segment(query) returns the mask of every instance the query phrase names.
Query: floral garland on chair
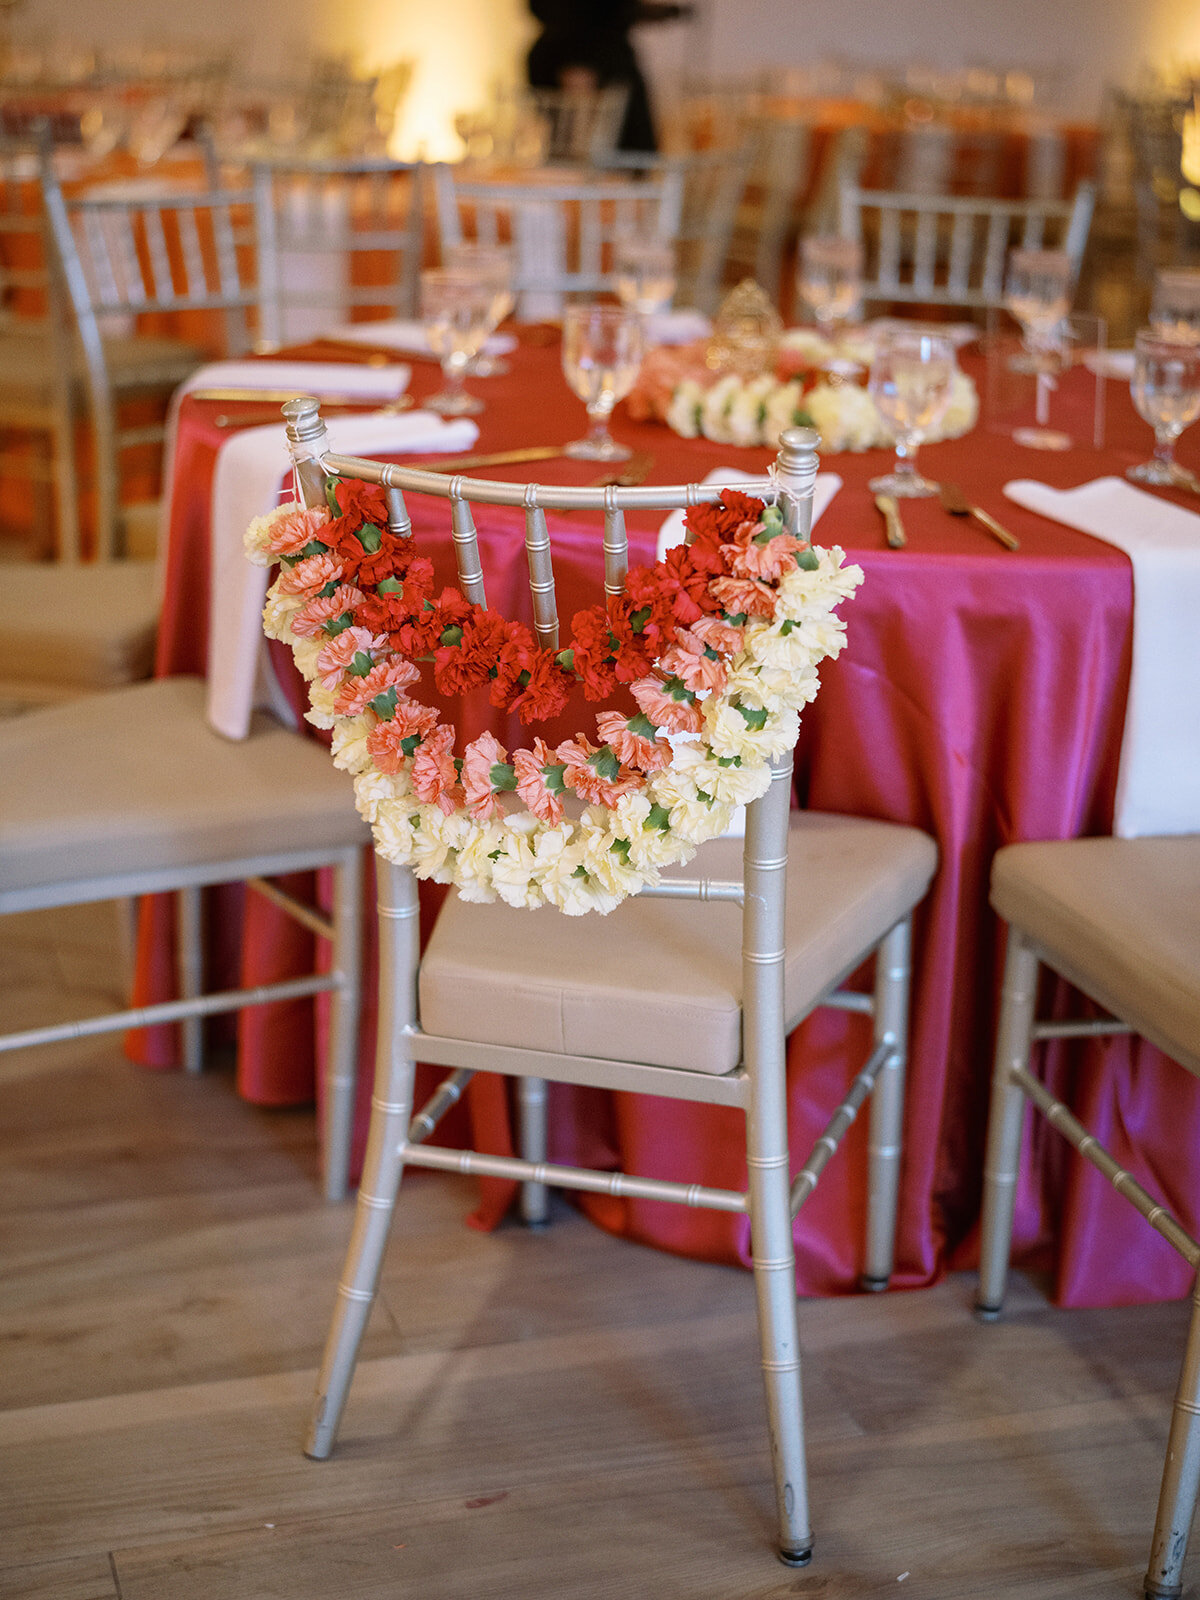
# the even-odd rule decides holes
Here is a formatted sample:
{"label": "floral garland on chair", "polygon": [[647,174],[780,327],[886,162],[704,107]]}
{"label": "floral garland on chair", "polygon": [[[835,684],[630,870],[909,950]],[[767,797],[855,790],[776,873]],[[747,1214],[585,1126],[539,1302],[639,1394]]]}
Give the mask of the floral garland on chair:
{"label": "floral garland on chair", "polygon": [[[729,827],[735,807],[766,792],[770,761],[794,745],[800,708],[817,694],[817,663],[843,648],[845,626],[833,608],[862,582],[861,568],[842,565],[843,553],[812,548],[786,533],[780,509],[727,489],[722,503],[693,506],[687,516],[688,540],[653,565],[629,569],[624,595],[576,614],[564,649],[539,647],[529,628],[435,584],[432,562],[387,529],[385,495],[375,484],[330,479],[326,508],[286,504],[252,523],[244,539],[247,556],[258,565],[281,564],[263,610],[266,633],[289,644],[309,688],[309,722],[332,731],[333,761],[354,775],[357,809],[372,826],[378,853],[428,879],[456,885],[463,898],[522,906],[552,904],[568,914],[609,910]],[[435,688],[449,698],[486,685],[491,703],[530,724],[562,712],[574,687],[596,703],[625,688],[636,710],[604,709],[595,718],[597,744],[582,732],[552,748],[539,737],[510,754],[491,733],[481,734],[456,757],[456,730],[435,707],[408,694],[422,677],[420,663],[430,665]]]}

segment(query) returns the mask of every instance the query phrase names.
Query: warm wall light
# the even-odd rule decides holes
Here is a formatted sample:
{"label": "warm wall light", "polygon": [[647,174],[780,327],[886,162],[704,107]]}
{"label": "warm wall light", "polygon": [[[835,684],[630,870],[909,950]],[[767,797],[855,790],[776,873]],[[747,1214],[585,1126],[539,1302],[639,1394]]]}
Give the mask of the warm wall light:
{"label": "warm wall light", "polygon": [[403,58],[412,61],[414,70],[389,140],[390,154],[403,159],[455,160],[462,154],[462,142],[454,128],[455,113],[485,104],[495,84],[519,82],[532,25],[525,0],[378,0],[347,0],[336,12],[340,47],[355,49],[367,71]]}

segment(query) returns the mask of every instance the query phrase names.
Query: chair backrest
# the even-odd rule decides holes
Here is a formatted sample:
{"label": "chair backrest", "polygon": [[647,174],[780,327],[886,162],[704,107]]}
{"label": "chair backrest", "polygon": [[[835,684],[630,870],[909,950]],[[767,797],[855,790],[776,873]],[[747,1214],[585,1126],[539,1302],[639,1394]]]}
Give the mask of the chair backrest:
{"label": "chair backrest", "polygon": [[710,314],[716,310],[726,278],[735,224],[753,159],[753,147],[747,142],[737,147],[656,158],[636,155],[614,159],[612,169],[679,184],[680,212],[673,236],[677,261],[676,305],[695,307]]}
{"label": "chair backrest", "polygon": [[1139,271],[1147,277],[1160,267],[1194,265],[1200,257],[1200,219],[1189,216],[1179,203],[1184,182],[1183,171],[1185,118],[1196,116],[1193,99],[1170,96],[1142,97],[1118,95],[1117,106],[1127,139],[1135,215]]}
{"label": "chair backrest", "polygon": [[[380,486],[385,490],[388,532],[398,540],[411,539],[413,523],[405,496],[429,497],[447,503],[460,591],[470,605],[487,606],[486,583],[473,507],[523,508],[532,630],[540,648],[556,652],[560,645],[553,557],[546,513],[553,510],[593,510],[603,514],[603,597],[610,610],[625,594],[628,569],[627,509],[673,510],[718,501],[731,488],[779,505],[785,530],[801,540],[809,538],[819,439],[812,429],[787,429],[770,476],[733,485],[697,484],[627,488],[564,487],[479,480],[331,453],[317,399],[299,398],[284,405],[298,496],[308,507],[326,506],[330,478],[353,479]],[[751,806],[764,805],[764,812],[747,831],[762,845],[764,828],[775,853],[766,855],[777,867],[786,857],[787,804],[779,783],[770,783],[767,794]],[[790,771],[790,748],[772,757],[772,769]],[[752,893],[746,897],[750,915],[755,915]],[[506,588],[509,575],[496,574]]]}
{"label": "chair backrest", "polygon": [[49,234],[40,178],[41,149],[35,137],[16,137],[0,133],[0,331],[5,337],[41,341],[49,349],[56,336],[64,334],[61,279],[54,269],[55,257]]}
{"label": "chair backrest", "polygon": [[268,347],[326,332],[334,322],[358,319],[354,313],[409,318],[417,315],[417,288],[422,254],[424,191],[422,164],[379,158],[260,162],[252,169],[262,305],[259,342]]}
{"label": "chair backrest", "polygon": [[529,102],[545,128],[546,136],[545,159],[552,162],[603,164],[616,150],[629,99],[628,84],[615,84],[591,90],[572,88],[535,88],[528,91]]}
{"label": "chair backrest", "polygon": [[258,306],[257,255],[252,226],[251,193],[216,187],[209,172],[200,188],[187,190],[132,181],[127,190],[108,185],[102,192],[65,197],[44,145],[41,172],[44,199],[56,256],[79,327],[91,382],[107,390],[107,374],[102,338],[105,319],[126,319],[153,313],[213,312],[222,314],[226,354],[242,354],[251,344],[250,310]]}
{"label": "chair backrest", "polygon": [[514,251],[514,284],[519,316],[528,320],[559,314],[566,295],[610,292],[615,286],[615,240],[626,235],[674,239],[682,214],[683,175],[671,170],[642,179],[600,173],[569,182],[497,182],[465,176],[447,165],[432,168],[441,252],[471,236],[481,243],[509,243]]}
{"label": "chair backrest", "polygon": [[1007,256],[1013,247],[1062,248],[1072,260],[1072,282],[1078,277],[1091,220],[1095,192],[1090,184],[1080,185],[1072,202],[1027,199],[1015,201],[870,190],[844,183],[840,196],[840,232],[861,242],[864,252],[863,296],[866,300],[953,306],[978,310],[1002,304]]}

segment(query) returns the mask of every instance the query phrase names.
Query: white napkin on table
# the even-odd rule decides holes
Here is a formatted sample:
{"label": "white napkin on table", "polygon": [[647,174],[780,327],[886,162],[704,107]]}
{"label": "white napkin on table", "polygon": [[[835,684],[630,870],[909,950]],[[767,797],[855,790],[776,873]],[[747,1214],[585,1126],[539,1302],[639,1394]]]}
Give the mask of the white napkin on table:
{"label": "white napkin on table", "polygon": [[[666,519],[658,530],[657,559],[661,560],[668,549],[685,541],[685,511],[675,509]],[[843,479],[833,472],[818,472],[814,492],[812,520],[814,526],[842,485]],[[717,468],[707,474],[702,481],[704,485],[717,484],[734,485],[749,481],[763,481],[766,473],[754,474],[735,468]]]}
{"label": "white napkin on table", "polygon": [[[218,451],[213,483],[210,538],[210,599],[207,682],[207,718],[213,729],[234,740],[247,737],[252,708],[265,704],[281,713],[285,705],[270,670],[262,627],[262,614],[270,573],[252,564],[244,556],[243,534],[252,519],[271,510],[280,500],[280,485],[291,465],[282,424],[272,424],[235,433]],[[326,419],[330,446],[336,454],[452,453],[469,449],[478,437],[478,427],[468,419],[445,420],[432,413],[419,411],[392,415],[351,415]]]}
{"label": "white napkin on table", "polygon": [[1134,592],[1131,676],[1118,774],[1114,834],[1123,837],[1200,832],[1200,516],[1114,477],[1105,477],[1064,492],[1031,480],[1016,480],[1004,485],[1004,495],[1028,509],[1089,534],[1127,552],[1132,563]]}
{"label": "white napkin on table", "polygon": [[647,343],[651,345],[678,345],[690,343],[708,337],[712,331],[711,319],[695,308],[672,308],[649,314],[644,321]]}
{"label": "white napkin on table", "polygon": [[161,504],[158,546],[160,595],[165,571],[163,564],[169,539],[175,478],[174,470],[179,411],[183,398],[194,390],[214,388],[269,390],[291,389],[298,395],[315,391],[366,399],[393,400],[406,391],[412,370],[406,365],[379,368],[357,363],[324,363],[309,361],[258,359],[220,361],[206,364],[188,376],[172,394],[166,418],[163,457],[163,484],[168,487]]}
{"label": "white napkin on table", "polygon": [[[420,320],[391,319],[347,324],[326,331],[326,337],[337,340],[395,349],[399,352],[429,353],[431,348],[425,327]],[[509,353],[517,347],[517,339],[513,335],[496,333],[485,339],[483,349],[486,354],[496,356]]]}

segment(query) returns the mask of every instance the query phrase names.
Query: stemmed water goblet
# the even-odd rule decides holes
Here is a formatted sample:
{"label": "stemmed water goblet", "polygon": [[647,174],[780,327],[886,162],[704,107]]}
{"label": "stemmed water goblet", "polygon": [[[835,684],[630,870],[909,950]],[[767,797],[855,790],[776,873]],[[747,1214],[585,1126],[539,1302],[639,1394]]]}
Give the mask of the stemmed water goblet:
{"label": "stemmed water goblet", "polygon": [[1013,433],[1014,442],[1035,449],[1062,450],[1070,447],[1070,436],[1049,426],[1050,397],[1055,387],[1055,370],[1062,352],[1062,329],[1070,308],[1071,263],[1066,251],[1017,249],[1010,253],[1004,291],[1004,305],[1021,325],[1023,340],[1036,381],[1035,426],[1018,428]]}
{"label": "stemmed water goblet", "polygon": [[1131,383],[1131,395],[1138,414],[1155,430],[1154,458],[1127,469],[1126,476],[1135,482],[1200,490],[1200,479],[1174,461],[1175,440],[1200,414],[1200,343],[1193,339],[1164,340],[1149,329],[1136,334],[1134,371]]}
{"label": "stemmed water goblet", "polygon": [[[477,273],[486,278],[491,286],[492,294],[487,335],[491,336],[515,307],[513,287],[514,266],[513,253],[507,246],[464,242],[448,247],[445,252],[445,265],[449,268]],[[509,364],[481,349],[467,368],[471,375],[483,377],[506,375],[510,370]]]}
{"label": "stemmed water goblet", "polygon": [[617,240],[614,247],[615,291],[622,305],[636,312],[644,320],[643,334],[647,335],[645,320],[670,307],[676,286],[676,261],[674,247],[670,241],[662,239],[644,239],[625,235]]}
{"label": "stemmed water goblet", "polygon": [[840,328],[859,315],[861,306],[862,249],[858,240],[836,235],[812,235],[801,240],[796,277],[796,291],[812,313],[822,334],[833,343]]}
{"label": "stemmed water goblet", "polygon": [[942,418],[949,404],[956,367],[954,346],[946,337],[926,332],[899,331],[883,339],[877,346],[871,368],[868,389],[878,412],[895,436],[895,463],[893,472],[870,481],[871,491],[901,498],[929,497],[938,494],[939,485],[922,477],[915,468],[918,447]]}
{"label": "stemmed water goblet", "polygon": [[1151,331],[1161,339],[1178,342],[1200,342],[1200,269],[1164,269],[1157,274],[1154,283],[1149,319]]}
{"label": "stemmed water goblet", "polygon": [[424,402],[425,407],[446,416],[475,414],[483,410],[483,402],[466,392],[463,378],[489,331],[494,289],[486,275],[464,269],[425,269],[420,276],[421,314],[431,349],[439,357],[445,382],[442,390]]}
{"label": "stemmed water goblet", "polygon": [[636,380],[644,348],[641,320],[637,313],[622,305],[589,303],[567,305],[563,317],[562,369],[570,388],[585,403],[590,425],[587,437],[568,444],[563,451],[567,456],[587,460],[614,461],[627,460],[633,451],[613,439],[607,428],[614,405],[628,393]]}

